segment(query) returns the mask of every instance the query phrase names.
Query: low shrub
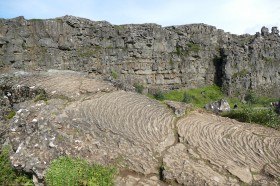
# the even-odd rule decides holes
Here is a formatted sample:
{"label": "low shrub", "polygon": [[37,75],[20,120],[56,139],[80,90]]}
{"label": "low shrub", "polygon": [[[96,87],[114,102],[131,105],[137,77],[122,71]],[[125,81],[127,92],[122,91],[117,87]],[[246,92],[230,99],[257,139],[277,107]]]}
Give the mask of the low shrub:
{"label": "low shrub", "polygon": [[187,103],[191,103],[194,97],[194,96],[191,95],[185,92],[184,93],[182,102]]}
{"label": "low shrub", "polygon": [[250,104],[257,104],[258,103],[258,99],[256,94],[253,92],[252,91],[248,92],[245,96],[245,101]]}
{"label": "low shrub", "polygon": [[161,100],[165,100],[165,98],[164,93],[160,90],[157,90],[154,95],[153,95],[155,99],[159,100],[163,101]]}
{"label": "low shrub", "polygon": [[11,185],[16,185],[29,186],[33,185],[32,182],[32,180],[26,175],[14,169],[12,166],[9,158],[10,146],[4,146],[0,154],[0,185],[6,186]]}
{"label": "low shrub", "polygon": [[97,186],[95,185],[102,186],[112,186],[114,185],[114,181],[115,169],[106,167],[99,165],[93,165],[91,168],[90,173],[90,177],[88,181],[88,185],[91,186]]}
{"label": "low shrub", "polygon": [[258,109],[250,108],[246,108],[244,109],[232,110],[229,112],[223,113],[222,116],[227,117],[234,119],[235,119],[241,122],[256,123],[260,124],[277,129],[280,129],[280,118],[278,114],[272,109]]}
{"label": "low shrub", "polygon": [[113,79],[118,79],[118,73],[113,69],[111,69],[111,75]]}
{"label": "low shrub", "polygon": [[136,92],[140,93],[141,95],[143,93],[144,87],[144,86],[138,83],[135,83],[134,85]]}
{"label": "low shrub", "polygon": [[45,180],[48,186],[63,186],[67,185],[72,186],[109,186],[113,185],[113,181],[115,173],[115,169],[113,168],[103,166],[99,165],[91,165],[84,160],[76,158],[64,157],[60,157],[52,162],[49,168],[45,177]]}

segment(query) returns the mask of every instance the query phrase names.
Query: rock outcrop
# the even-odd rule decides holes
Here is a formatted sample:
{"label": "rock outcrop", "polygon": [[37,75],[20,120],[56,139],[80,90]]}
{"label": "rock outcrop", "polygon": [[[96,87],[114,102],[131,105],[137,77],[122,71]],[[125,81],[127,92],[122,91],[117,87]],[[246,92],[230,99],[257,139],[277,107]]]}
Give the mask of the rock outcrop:
{"label": "rock outcrop", "polygon": [[26,20],[22,17],[6,20],[0,18],[0,65],[1,69],[12,68],[30,70],[39,70],[56,69],[80,71],[97,75],[110,76],[127,81],[132,84],[136,82],[148,88],[157,87],[168,89],[184,87],[191,88],[214,84],[222,86],[224,91],[233,96],[244,96],[248,89],[256,90],[258,93],[279,96],[279,81],[280,41],[279,32],[275,26],[270,34],[267,28],[262,28],[262,32],[255,35],[234,35],[204,24],[194,24],[178,26],[162,27],[156,24],[128,25],[113,25],[107,22],[101,22],[70,16],[65,16],[60,18],[45,20]]}
{"label": "rock outcrop", "polygon": [[206,110],[210,110],[217,113],[219,112],[223,112],[230,111],[231,109],[229,103],[224,99],[220,99],[222,100],[219,100],[215,102],[206,104],[205,107]]}
{"label": "rock outcrop", "polygon": [[[251,124],[242,123],[204,112],[193,111],[186,116],[182,116],[186,105],[180,105],[176,102],[166,102],[171,108],[157,101],[140,94],[119,90],[111,83],[91,77],[84,73],[69,71],[50,70],[46,72],[34,73],[10,73],[7,82],[13,82],[14,87],[28,87],[23,90],[42,90],[45,94],[43,98],[41,94],[34,97],[33,94],[16,94],[10,90],[10,94],[18,99],[11,99],[15,116],[10,119],[0,119],[0,147],[4,144],[10,144],[13,150],[10,156],[13,166],[31,174],[40,183],[43,179],[50,162],[60,156],[73,156],[83,158],[91,162],[106,165],[112,165],[118,168],[118,174],[115,181],[116,185],[236,185],[246,184],[273,185],[279,184],[280,168],[280,135],[279,131]],[[177,117],[172,113],[181,110]],[[6,96],[3,91],[1,98]]]}
{"label": "rock outcrop", "polygon": [[[238,179],[248,184],[255,184],[257,183],[262,185],[277,184],[277,182],[266,180],[266,176],[273,178],[279,177],[280,165],[278,161],[280,157],[279,148],[280,132],[255,125],[250,125],[242,123],[229,119],[210,114],[196,112],[185,118],[179,120],[177,124],[181,143],[169,150],[170,156],[166,156],[171,158],[163,161],[167,164],[166,175],[170,178],[176,178],[181,183],[187,183],[193,179],[197,179],[200,183],[211,182],[217,182],[222,185],[234,185]],[[191,175],[189,178],[187,175]],[[229,174],[232,176],[227,176]]]}
{"label": "rock outcrop", "polygon": [[26,20],[22,17],[6,20],[0,18],[0,149],[4,143],[13,146],[10,158],[13,166],[32,174],[34,179],[41,182],[51,161],[62,155],[81,157],[93,163],[114,165],[119,170],[115,181],[117,185],[241,185],[245,184],[260,185],[279,185],[280,169],[280,131],[251,124],[242,123],[200,111],[195,111],[184,116],[187,105],[175,102],[160,103],[145,96],[135,93],[136,85],[144,85],[146,90],[189,88],[218,84],[228,95],[243,98],[249,89],[264,95],[280,96],[280,37],[277,28],[273,27],[271,33],[264,27],[255,35],[234,35],[204,24],[163,27],[155,24],[129,25],[113,25],[107,22],[98,22],[71,16],[65,16],[60,18],[45,20]]}

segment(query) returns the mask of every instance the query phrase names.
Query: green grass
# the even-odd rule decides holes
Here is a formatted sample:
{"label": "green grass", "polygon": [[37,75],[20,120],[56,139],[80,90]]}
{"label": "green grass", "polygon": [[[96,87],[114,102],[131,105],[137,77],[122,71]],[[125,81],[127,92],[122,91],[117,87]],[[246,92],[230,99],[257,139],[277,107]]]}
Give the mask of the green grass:
{"label": "green grass", "polygon": [[154,95],[154,98],[160,100],[169,100],[183,102],[191,103],[195,106],[201,108],[205,106],[205,104],[224,98],[224,96],[221,90],[218,86],[206,86],[206,87],[195,89],[191,89],[187,91],[181,90],[174,90],[166,92],[160,92]]}
{"label": "green grass", "polygon": [[45,95],[40,94],[36,96],[34,100],[34,102],[38,102],[38,101],[42,100],[46,102],[47,100],[47,96]]}
{"label": "green grass", "polygon": [[227,117],[238,120],[238,121],[243,122],[252,123],[256,123],[267,126],[272,128],[279,129],[280,129],[280,116],[272,109],[260,109],[249,107],[247,107],[247,108],[235,110],[231,110],[230,112],[222,113],[222,116]]}
{"label": "green grass", "polygon": [[189,94],[193,96],[194,98],[193,100],[193,104],[199,107],[204,107],[205,105],[205,104],[225,98],[224,97],[224,95],[220,88],[221,87],[215,86],[207,86],[205,87],[196,89],[192,89],[186,92]]}
{"label": "green grass", "polygon": [[215,85],[211,86],[206,86],[201,88],[186,90],[188,91],[182,90],[173,90],[166,92],[160,91],[162,90],[157,90],[155,94],[149,97],[159,100],[170,100],[175,101],[192,103],[193,105],[197,107],[202,108],[208,103],[216,101],[225,98],[229,103],[232,109],[235,103],[236,104],[238,105],[238,108],[259,107],[267,107],[269,106],[271,102],[276,102],[280,99],[276,98],[271,98],[263,96],[258,96],[253,92],[249,91],[245,96],[245,100],[247,104],[242,103],[241,100],[236,97],[226,97],[223,93],[220,87],[219,87]]}
{"label": "green grass", "polygon": [[220,114],[225,117],[229,117],[238,120],[242,122],[255,123],[274,128],[280,129],[280,118],[278,114],[271,108],[269,108],[271,102],[278,102],[280,99],[261,96],[259,96],[252,91],[248,91],[245,97],[246,104],[241,102],[241,100],[236,97],[226,97],[223,93],[220,87],[214,85],[212,86],[207,86],[202,88],[192,89],[186,91],[182,90],[174,90],[166,92],[162,92],[161,90],[157,90],[155,94],[149,97],[159,100],[169,100],[188,103],[194,104],[193,105],[198,108],[203,108],[206,104],[222,99],[226,99],[229,103],[232,109],[236,103],[239,108],[236,110],[232,110],[228,112]]}
{"label": "green grass", "polygon": [[0,154],[0,185],[14,185],[29,186],[33,185],[32,182],[32,180],[22,173],[14,169],[11,164],[9,157],[9,153],[11,148],[10,146],[4,146]]}
{"label": "green grass", "polygon": [[6,119],[10,119],[14,117],[16,114],[16,112],[14,111],[10,111],[5,117]]}
{"label": "green grass", "polygon": [[178,55],[176,56],[180,56],[182,53],[182,52],[180,47],[176,47],[176,52],[174,52]]}
{"label": "green grass", "polygon": [[115,169],[110,167],[107,167],[99,165],[91,165],[84,160],[77,158],[64,157],[60,157],[52,162],[49,168],[45,177],[45,180],[48,186],[62,186],[66,185],[73,186],[110,186],[114,185],[114,181]]}
{"label": "green grass", "polygon": [[143,93],[144,87],[142,84],[136,83],[133,85],[135,87],[135,91],[141,94]]}
{"label": "green grass", "polygon": [[118,73],[114,70],[116,69],[111,69],[111,75],[113,79],[118,79]]}
{"label": "green grass", "polygon": [[198,44],[192,43],[188,43],[187,46],[189,49],[189,51],[198,52],[199,52],[200,48],[200,45]]}

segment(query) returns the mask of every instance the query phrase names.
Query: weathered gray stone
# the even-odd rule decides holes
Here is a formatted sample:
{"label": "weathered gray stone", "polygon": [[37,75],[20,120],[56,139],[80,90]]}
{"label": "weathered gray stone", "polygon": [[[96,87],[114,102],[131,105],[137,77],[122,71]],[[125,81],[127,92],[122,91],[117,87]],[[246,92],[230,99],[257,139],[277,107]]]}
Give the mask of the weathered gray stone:
{"label": "weathered gray stone", "polygon": [[262,36],[268,36],[269,32],[269,29],[268,28],[263,26],[261,29],[261,32]]}
{"label": "weathered gray stone", "polygon": [[273,34],[274,34],[278,35],[279,33],[279,31],[277,27],[272,27],[271,32]]}
{"label": "weathered gray stone", "polygon": [[[279,81],[278,75],[279,69],[278,63],[280,58],[279,54],[280,40],[276,26],[272,30],[271,35],[266,27],[262,27],[262,38],[248,35],[237,36],[205,24],[192,24],[188,25],[164,27],[154,24],[130,25],[112,25],[107,22],[100,22],[72,16],[66,16],[55,19],[41,20],[26,20],[22,17],[8,20],[3,19],[0,23],[0,67],[36,70],[58,69],[71,70],[100,74],[106,76],[111,73],[112,69],[118,74],[118,78],[123,80],[130,79],[137,82],[141,82],[145,87],[150,88],[158,87],[168,89],[181,87],[190,88],[216,84],[221,85],[229,95],[242,95],[249,89],[255,90],[261,93],[270,94]],[[275,91],[275,95],[279,95],[279,91]],[[268,91],[260,91],[264,89]]]}
{"label": "weathered gray stone", "polygon": [[[0,76],[0,148],[4,143],[12,145],[11,159],[13,166],[36,175],[35,183],[41,182],[50,161],[62,155],[78,156],[98,164],[118,164],[119,169],[130,172],[129,175],[118,175],[117,185],[165,185],[159,179],[166,179],[172,183],[178,183],[188,185],[214,185],[275,184],[279,175],[279,131],[237,123],[226,118],[222,119],[210,114],[196,114],[183,117],[177,122],[172,112],[163,105],[144,96],[132,92],[116,91],[117,88],[133,92],[135,82],[145,86],[149,92],[155,92],[161,89],[193,88],[216,84],[220,86],[228,95],[243,98],[248,90],[253,90],[260,94],[280,97],[280,39],[278,31],[274,26],[270,34],[267,28],[262,29],[261,34],[251,35],[235,35],[205,24],[198,24],[164,27],[155,24],[129,25],[113,25],[107,22],[98,22],[72,16],[66,16],[55,19],[41,20],[27,20],[22,17],[11,19],[0,19],[0,74],[19,69],[18,73]],[[173,104],[169,104],[180,116],[185,110]],[[11,120],[2,117],[13,110],[17,113]],[[216,110],[227,110],[227,105],[218,104]],[[42,97],[35,100],[36,95],[46,95],[47,101]],[[102,81],[111,76],[111,82]]]}
{"label": "weathered gray stone", "polygon": [[186,110],[187,108],[191,108],[191,105],[181,102],[180,102],[165,100],[164,103],[167,104],[168,107],[171,108],[177,117],[181,117],[181,116],[185,115]]}
{"label": "weathered gray stone", "polygon": [[206,106],[204,107],[208,110],[210,110],[214,112],[221,112],[230,111],[230,106],[228,102],[226,100],[222,99],[215,102],[204,105]]}
{"label": "weathered gray stone", "polygon": [[[276,183],[280,173],[278,158],[280,136],[279,131],[249,124],[245,124],[202,111],[190,113],[177,119],[167,107],[159,102],[142,95],[117,89],[110,83],[80,72],[55,70],[50,70],[46,72],[27,73],[22,71],[4,76],[0,79],[1,91],[0,100],[4,100],[1,104],[12,105],[8,108],[15,110],[17,115],[10,119],[0,119],[0,149],[4,143],[11,145],[13,150],[10,155],[12,165],[18,169],[33,174],[34,185],[42,185],[45,173],[51,161],[60,156],[71,156],[83,158],[93,163],[116,166],[119,171],[115,181],[115,185],[158,185],[162,186],[179,184],[184,185],[230,185]],[[187,105],[177,102],[167,102],[177,114],[183,114]],[[34,99],[31,89],[37,89],[44,90],[47,100]],[[9,100],[8,96],[14,98]]]}

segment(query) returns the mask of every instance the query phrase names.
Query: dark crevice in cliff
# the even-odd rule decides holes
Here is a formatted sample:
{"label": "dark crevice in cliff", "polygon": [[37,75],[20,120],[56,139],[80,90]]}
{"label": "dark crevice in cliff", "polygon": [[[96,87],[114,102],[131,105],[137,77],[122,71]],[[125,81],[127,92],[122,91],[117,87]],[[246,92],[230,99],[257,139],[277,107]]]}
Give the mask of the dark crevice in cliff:
{"label": "dark crevice in cliff", "polygon": [[223,53],[222,49],[219,49],[219,54],[214,57],[213,62],[215,69],[214,82],[217,86],[221,87],[223,84],[223,65],[224,67],[223,63],[224,59],[223,58]]}

